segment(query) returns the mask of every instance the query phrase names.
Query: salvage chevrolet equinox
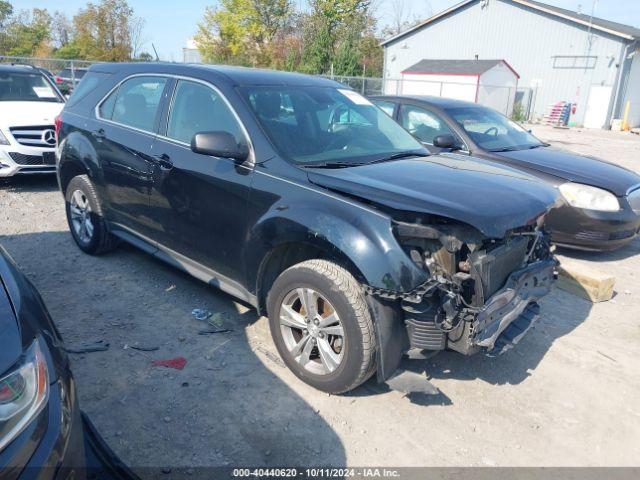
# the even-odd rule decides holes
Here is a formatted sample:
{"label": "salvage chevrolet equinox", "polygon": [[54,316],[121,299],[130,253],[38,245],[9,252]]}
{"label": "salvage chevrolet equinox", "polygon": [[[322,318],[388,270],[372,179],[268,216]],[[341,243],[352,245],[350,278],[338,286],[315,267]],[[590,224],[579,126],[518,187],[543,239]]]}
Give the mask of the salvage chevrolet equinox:
{"label": "salvage chevrolet equinox", "polygon": [[272,338],[284,362],[300,379],[323,391],[337,393],[353,389],[377,372],[379,381],[390,381],[404,374],[398,367],[404,353],[450,349],[466,354],[481,352],[496,354],[514,346],[538,315],[538,300],[549,292],[554,280],[555,263],[543,225],[544,217],[557,200],[557,190],[523,173],[456,154],[430,155],[412,136],[361,95],[333,81],[303,75],[229,67],[135,63],[93,65],[58,119],[57,171],[71,233],[81,251],[99,255],[125,241],[250,304],[268,315]]}

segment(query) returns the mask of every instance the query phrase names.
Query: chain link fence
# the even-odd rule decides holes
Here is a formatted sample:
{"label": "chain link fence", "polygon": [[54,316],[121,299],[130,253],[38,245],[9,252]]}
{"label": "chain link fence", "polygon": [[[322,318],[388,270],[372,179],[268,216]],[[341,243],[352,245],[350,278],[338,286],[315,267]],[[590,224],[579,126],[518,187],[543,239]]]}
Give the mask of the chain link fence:
{"label": "chain link fence", "polygon": [[[362,77],[331,75],[319,75],[325,78],[329,78],[345,85],[357,91],[366,96],[383,95],[427,95],[461,99],[479,103],[493,108],[519,121],[529,121],[533,119],[535,102],[537,91],[531,88],[517,88],[501,86],[480,86],[467,83],[380,78],[376,77]],[[71,85],[76,85],[85,69],[98,62],[72,59],[41,58],[0,56],[0,63],[6,63],[22,65],[30,65],[44,69],[51,73],[53,78],[64,76],[69,79]],[[58,82],[60,87],[64,82]]]}

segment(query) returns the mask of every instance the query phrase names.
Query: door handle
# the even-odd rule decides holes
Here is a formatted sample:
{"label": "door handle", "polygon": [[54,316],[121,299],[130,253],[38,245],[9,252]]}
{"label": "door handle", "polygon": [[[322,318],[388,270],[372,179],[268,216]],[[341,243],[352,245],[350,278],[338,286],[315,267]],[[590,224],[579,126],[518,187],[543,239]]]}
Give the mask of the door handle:
{"label": "door handle", "polygon": [[174,166],[174,165],[170,158],[166,153],[161,153],[163,154],[154,155],[154,157],[162,170],[171,170]]}
{"label": "door handle", "polygon": [[99,141],[100,141],[106,138],[106,133],[104,129],[101,128],[97,130],[92,132],[92,135]]}

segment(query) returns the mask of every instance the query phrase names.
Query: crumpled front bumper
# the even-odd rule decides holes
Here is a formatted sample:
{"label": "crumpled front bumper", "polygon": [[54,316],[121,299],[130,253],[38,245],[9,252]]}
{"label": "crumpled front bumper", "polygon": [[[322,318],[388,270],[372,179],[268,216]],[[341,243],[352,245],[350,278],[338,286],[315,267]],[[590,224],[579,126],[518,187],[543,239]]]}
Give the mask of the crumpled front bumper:
{"label": "crumpled front bumper", "polygon": [[513,273],[509,277],[503,288],[490,297],[481,310],[477,313],[472,329],[473,333],[470,338],[472,345],[482,347],[488,353],[493,355],[503,353],[520,340],[537,319],[539,308],[536,302],[549,293],[556,278],[555,272],[557,263],[554,259],[537,262]]}

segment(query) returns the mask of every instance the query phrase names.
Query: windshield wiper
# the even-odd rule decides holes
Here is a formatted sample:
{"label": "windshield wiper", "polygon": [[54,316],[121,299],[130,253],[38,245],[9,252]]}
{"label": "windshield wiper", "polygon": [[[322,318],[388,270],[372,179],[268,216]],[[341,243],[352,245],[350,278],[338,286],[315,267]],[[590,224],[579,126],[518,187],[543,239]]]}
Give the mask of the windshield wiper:
{"label": "windshield wiper", "polygon": [[522,148],[518,147],[512,147],[514,146],[510,147],[504,147],[496,149],[494,149],[488,150],[491,152],[506,152],[519,150]]}
{"label": "windshield wiper", "polygon": [[430,155],[427,152],[406,151],[402,152],[399,152],[392,155],[371,161],[365,162],[330,162],[312,163],[301,165],[306,168],[344,168],[362,166],[385,162],[410,157],[425,157]]}
{"label": "windshield wiper", "polygon": [[430,154],[426,152],[414,151],[405,151],[403,152],[399,152],[386,157],[385,157],[368,162],[365,164],[372,164],[386,162],[404,158],[413,157],[426,157],[430,155]]}
{"label": "windshield wiper", "polygon": [[301,164],[300,166],[307,168],[345,168],[364,165],[369,164],[361,162],[360,163],[348,162],[320,162],[322,163],[317,163]]}

